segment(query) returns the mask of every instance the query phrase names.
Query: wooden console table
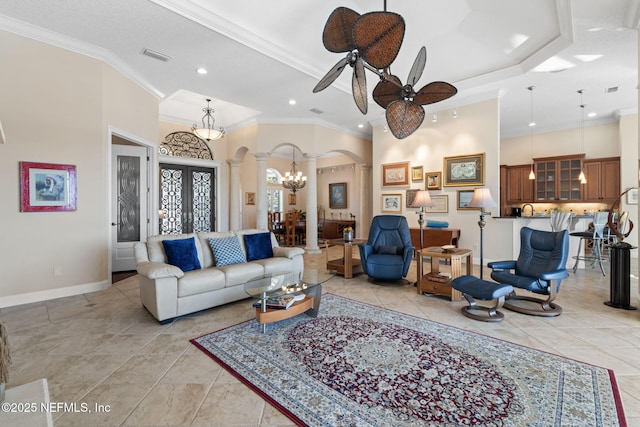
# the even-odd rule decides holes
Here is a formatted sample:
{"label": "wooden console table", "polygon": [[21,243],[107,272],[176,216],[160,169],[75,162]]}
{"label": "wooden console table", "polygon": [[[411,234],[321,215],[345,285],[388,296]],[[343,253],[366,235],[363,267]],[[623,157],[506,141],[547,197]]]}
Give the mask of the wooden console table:
{"label": "wooden console table", "polygon": [[[441,228],[422,228],[423,236],[423,244],[425,248],[437,246],[450,245],[458,246],[458,242],[461,234],[459,229]],[[420,228],[410,228],[411,241],[414,247],[420,248]]]}
{"label": "wooden console table", "polygon": [[356,226],[356,220],[330,220],[323,220],[319,221],[320,229],[320,238],[328,240],[331,239],[339,239],[343,237],[343,232],[344,228],[351,227],[355,234]]}
{"label": "wooden console table", "polygon": [[440,272],[440,267],[439,263],[440,259],[450,260],[451,264],[451,279],[454,279],[462,275],[462,259],[466,257],[466,275],[472,275],[472,251],[468,249],[461,249],[457,248],[450,252],[445,252],[439,247],[428,247],[417,251],[418,256],[417,261],[417,292],[420,294],[426,292],[450,297],[452,301],[458,300],[463,296],[460,292],[452,288],[450,283],[444,283],[429,280],[429,276],[423,273],[422,268],[422,257],[431,257],[431,273],[436,274]]}

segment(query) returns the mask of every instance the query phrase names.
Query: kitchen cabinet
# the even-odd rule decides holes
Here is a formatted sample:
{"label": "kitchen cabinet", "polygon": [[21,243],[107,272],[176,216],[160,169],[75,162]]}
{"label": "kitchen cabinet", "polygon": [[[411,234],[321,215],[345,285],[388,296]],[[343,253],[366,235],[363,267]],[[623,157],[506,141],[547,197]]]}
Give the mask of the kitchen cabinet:
{"label": "kitchen cabinet", "polygon": [[584,161],[584,170],[587,182],[583,186],[583,201],[590,202],[613,203],[620,194],[620,157],[589,159]]}
{"label": "kitchen cabinet", "polygon": [[529,177],[531,165],[519,165],[515,166],[508,166],[506,171],[507,175],[507,203],[529,203],[534,201],[534,180],[530,180]]}
{"label": "kitchen cabinet", "polygon": [[553,157],[541,158],[534,159],[536,176],[535,185],[535,202],[575,202],[582,201],[582,194],[580,181],[578,177],[582,169],[582,165],[584,154],[579,155],[573,155]]}

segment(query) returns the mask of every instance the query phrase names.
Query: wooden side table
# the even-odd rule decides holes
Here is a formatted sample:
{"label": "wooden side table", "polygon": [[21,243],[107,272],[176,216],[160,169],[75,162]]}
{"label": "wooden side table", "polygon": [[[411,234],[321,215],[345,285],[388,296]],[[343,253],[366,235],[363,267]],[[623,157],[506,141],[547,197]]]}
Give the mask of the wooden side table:
{"label": "wooden side table", "polygon": [[424,274],[422,270],[422,257],[426,256],[431,258],[431,273],[436,274],[440,272],[440,267],[439,263],[440,259],[445,259],[451,261],[451,279],[454,279],[462,275],[462,261],[466,256],[466,275],[472,275],[472,251],[469,249],[463,249],[457,248],[450,252],[445,252],[439,247],[429,247],[418,251],[417,264],[417,292],[420,294],[426,292],[450,297],[452,301],[461,299],[462,293],[452,288],[450,283],[435,282],[428,279],[429,276]]}
{"label": "wooden side table", "polygon": [[338,274],[344,275],[345,279],[350,279],[355,274],[363,272],[360,259],[353,258],[353,247],[361,243],[366,243],[367,239],[354,239],[350,242],[347,242],[343,239],[330,239],[329,243],[343,246],[343,258],[339,259],[329,260],[327,263],[327,269],[332,270],[336,270]]}

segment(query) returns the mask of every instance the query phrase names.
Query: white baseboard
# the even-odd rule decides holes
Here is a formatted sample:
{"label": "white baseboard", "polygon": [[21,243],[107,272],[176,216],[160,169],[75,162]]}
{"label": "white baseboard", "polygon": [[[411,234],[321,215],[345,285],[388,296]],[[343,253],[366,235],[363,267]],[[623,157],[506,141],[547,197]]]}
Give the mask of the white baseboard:
{"label": "white baseboard", "polygon": [[11,307],[19,305],[34,303],[53,299],[77,295],[104,290],[110,286],[108,279],[103,281],[59,288],[14,295],[4,297],[0,297],[0,308]]}

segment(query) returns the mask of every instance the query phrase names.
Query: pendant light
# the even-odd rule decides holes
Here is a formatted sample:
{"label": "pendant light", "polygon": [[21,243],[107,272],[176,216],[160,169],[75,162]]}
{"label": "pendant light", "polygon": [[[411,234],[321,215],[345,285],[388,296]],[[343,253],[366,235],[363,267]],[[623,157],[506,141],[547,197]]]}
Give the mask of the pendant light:
{"label": "pendant light", "polygon": [[530,92],[530,120],[529,124],[530,136],[530,153],[532,158],[531,162],[531,166],[529,176],[529,180],[534,180],[535,176],[533,158],[533,128],[536,124],[533,118],[533,90],[536,86],[530,86],[527,88]]}
{"label": "pendant light", "polygon": [[[584,111],[585,105],[583,102],[583,89],[577,91],[580,95],[581,122],[581,150],[584,154]],[[584,165],[582,165],[582,168],[578,178],[581,184],[586,184],[587,182],[586,177],[584,171]]]}
{"label": "pendant light", "polygon": [[224,128],[220,127],[215,128],[215,119],[212,114],[215,110],[212,108],[210,106],[211,99],[206,99],[207,103],[207,107],[203,108],[202,110],[205,114],[202,118],[202,128],[198,128],[196,124],[193,124],[192,128],[192,132],[197,136],[208,141],[212,140],[216,140],[222,138],[225,134]]}

